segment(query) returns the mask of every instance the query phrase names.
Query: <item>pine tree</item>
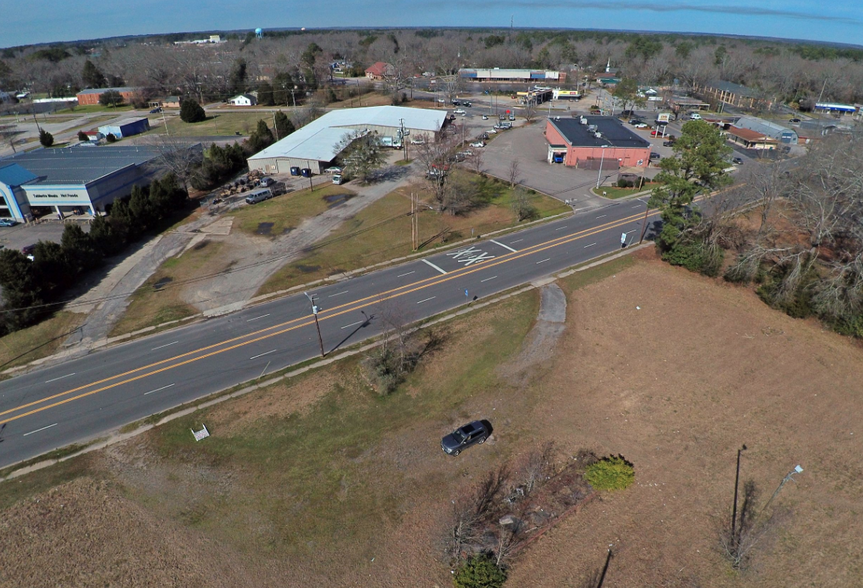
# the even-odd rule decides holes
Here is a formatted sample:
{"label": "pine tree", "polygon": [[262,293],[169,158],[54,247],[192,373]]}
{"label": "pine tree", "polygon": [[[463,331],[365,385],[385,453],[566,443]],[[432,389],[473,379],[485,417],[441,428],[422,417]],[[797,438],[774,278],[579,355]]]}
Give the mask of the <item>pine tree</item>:
{"label": "pine tree", "polygon": [[181,101],[180,117],[183,122],[190,123],[200,122],[206,120],[206,114],[204,110],[197,101],[190,99],[185,99]]}

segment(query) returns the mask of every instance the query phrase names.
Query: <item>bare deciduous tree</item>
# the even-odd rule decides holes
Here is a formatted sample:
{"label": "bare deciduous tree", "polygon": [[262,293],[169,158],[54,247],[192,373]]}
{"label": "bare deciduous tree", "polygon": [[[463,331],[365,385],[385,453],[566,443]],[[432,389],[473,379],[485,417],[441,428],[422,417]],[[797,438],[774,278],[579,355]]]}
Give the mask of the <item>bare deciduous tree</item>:
{"label": "bare deciduous tree", "polygon": [[519,160],[514,158],[511,163],[508,169],[508,178],[511,188],[514,188],[516,184],[520,182],[520,169]]}

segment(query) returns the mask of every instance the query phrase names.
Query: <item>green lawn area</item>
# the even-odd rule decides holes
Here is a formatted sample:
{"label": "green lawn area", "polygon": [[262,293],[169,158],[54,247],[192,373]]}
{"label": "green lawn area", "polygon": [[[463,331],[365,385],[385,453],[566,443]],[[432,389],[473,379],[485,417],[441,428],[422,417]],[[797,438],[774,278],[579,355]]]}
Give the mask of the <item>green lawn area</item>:
{"label": "green lawn area", "polygon": [[[169,133],[173,136],[221,136],[241,134],[247,135],[254,130],[258,120],[265,120],[272,127],[273,113],[264,112],[227,112],[208,113],[207,120],[196,123],[185,123],[179,118],[178,113],[167,111],[165,113]],[[165,133],[160,121],[159,127],[152,132]],[[161,121],[161,114],[157,115],[150,115]]]}
{"label": "green lawn area", "polygon": [[598,189],[592,189],[593,193],[611,199],[617,199],[652,190],[657,184],[653,182],[647,182],[640,188],[621,188],[614,186],[602,186]]}
{"label": "green lawn area", "polygon": [[62,311],[57,313],[52,317],[36,325],[8,334],[0,339],[0,370],[28,363],[37,359],[51,355],[57,351],[72,331],[82,324],[85,318],[84,314]]}
{"label": "green lawn area", "polygon": [[304,220],[318,215],[326,210],[331,204],[325,199],[345,195],[355,196],[355,192],[343,186],[338,186],[331,184],[316,187],[313,191],[305,189],[287,194],[253,205],[243,207],[232,213],[235,219],[233,227],[250,234],[259,234],[259,224],[264,223],[273,223],[268,234],[275,237],[281,235],[288,229],[295,228]]}
{"label": "green lawn area", "polygon": [[94,105],[77,105],[72,108],[64,108],[55,112],[59,114],[72,113],[76,114],[100,112],[121,114],[135,109],[132,105],[124,105],[113,107],[104,106],[100,104],[96,104]]}
{"label": "green lawn area", "polygon": [[[258,294],[269,293],[345,271],[379,263],[411,253],[410,196],[408,188],[402,188],[388,195],[361,211],[326,240],[317,244],[309,255],[280,269],[261,289]],[[422,250],[442,245],[442,234],[446,232],[446,241],[450,242],[518,225],[516,214],[510,209],[511,191],[506,183],[469,174],[478,182],[482,197],[489,204],[468,214],[456,216],[436,213],[428,209],[422,210],[419,217],[420,243],[430,241]],[[567,212],[569,208],[556,200],[534,192],[529,198],[541,217]],[[430,195],[420,194],[421,201],[430,201]]]}

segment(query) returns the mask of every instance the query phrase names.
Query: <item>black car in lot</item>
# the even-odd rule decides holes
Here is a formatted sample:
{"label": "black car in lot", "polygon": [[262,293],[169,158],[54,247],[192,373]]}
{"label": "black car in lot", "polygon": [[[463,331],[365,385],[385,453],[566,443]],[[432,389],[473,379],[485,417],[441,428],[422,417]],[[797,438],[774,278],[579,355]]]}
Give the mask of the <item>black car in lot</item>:
{"label": "black car in lot", "polygon": [[736,165],[743,165],[744,162],[742,158],[740,157],[735,157],[732,159],[732,163]]}
{"label": "black car in lot", "polygon": [[474,421],[457,429],[450,434],[443,437],[441,444],[442,450],[449,455],[457,456],[460,452],[474,444],[483,444],[491,434],[490,427],[483,421]]}

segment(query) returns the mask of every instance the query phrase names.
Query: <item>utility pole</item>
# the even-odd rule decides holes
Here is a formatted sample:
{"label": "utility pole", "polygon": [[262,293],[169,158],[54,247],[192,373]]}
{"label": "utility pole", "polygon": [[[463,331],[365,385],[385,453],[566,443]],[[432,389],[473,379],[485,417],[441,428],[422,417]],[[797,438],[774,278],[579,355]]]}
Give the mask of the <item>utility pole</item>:
{"label": "utility pole", "polygon": [[280,140],[279,134],[276,122],[276,114],[277,113],[273,112],[273,117],[274,129],[276,136],[276,141]]}
{"label": "utility pole", "polygon": [[783,487],[788,481],[792,480],[794,474],[798,474],[803,472],[803,468],[798,464],[794,469],[785,476],[771,497],[762,509],[759,515],[763,514],[774,499]]}
{"label": "utility pole", "polygon": [[318,317],[318,313],[321,309],[314,303],[314,296],[304,292],[304,294],[309,300],[312,306],[312,310],[314,317],[316,327],[320,346],[321,357],[325,357],[324,347],[323,346],[322,337],[319,325]]}
{"label": "utility pole", "polygon": [[[645,214],[642,225],[642,229],[640,238],[639,245],[642,244],[646,233],[647,225],[647,221],[649,209],[649,201],[645,203]],[[736,505],[736,499],[735,502]]]}
{"label": "utility pole", "polygon": [[744,443],[737,453],[737,459],[735,483],[732,518],[731,541],[735,548],[737,547],[736,527],[737,519],[737,510],[739,490],[739,480],[741,457],[742,452],[748,449]]}
{"label": "utility pole", "polygon": [[170,136],[168,126],[166,121],[164,109],[162,109],[161,112],[164,128],[165,126],[165,132],[166,136]]}

